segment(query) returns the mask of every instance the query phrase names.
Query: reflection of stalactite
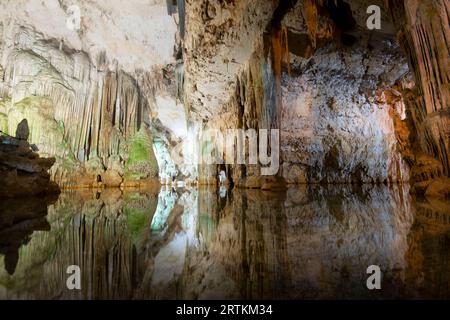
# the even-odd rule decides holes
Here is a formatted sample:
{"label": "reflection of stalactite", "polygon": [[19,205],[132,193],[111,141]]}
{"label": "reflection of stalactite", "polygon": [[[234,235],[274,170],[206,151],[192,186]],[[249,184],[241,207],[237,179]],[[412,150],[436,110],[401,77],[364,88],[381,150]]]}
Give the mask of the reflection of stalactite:
{"label": "reflection of stalactite", "polygon": [[[268,97],[264,100],[267,101],[265,109],[268,112],[267,117],[270,124],[267,128],[277,129],[281,128],[282,100],[281,83],[282,70],[283,62],[287,68],[289,77],[290,75],[290,65],[288,44],[287,29],[283,27],[272,30],[269,56],[267,57],[268,63],[271,63],[272,67],[271,69],[265,70],[266,78],[263,82],[266,88],[265,93]],[[266,72],[273,72],[273,76]]]}
{"label": "reflection of stalactite", "polygon": [[250,191],[243,194],[243,198],[237,201],[243,204],[242,227],[246,235],[241,232],[244,258],[247,262],[244,266],[242,276],[249,279],[245,296],[249,298],[264,299],[284,295],[290,282],[290,273],[287,253],[286,234],[286,215],[272,215],[271,212],[282,212],[280,201],[283,197],[276,196],[265,201],[261,201],[259,192],[254,192]]}

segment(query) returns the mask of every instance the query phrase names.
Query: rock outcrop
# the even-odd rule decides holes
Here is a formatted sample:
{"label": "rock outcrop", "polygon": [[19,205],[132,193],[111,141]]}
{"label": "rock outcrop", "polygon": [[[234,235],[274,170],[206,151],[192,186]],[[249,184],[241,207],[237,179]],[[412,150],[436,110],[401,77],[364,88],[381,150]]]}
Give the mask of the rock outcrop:
{"label": "rock outcrop", "polygon": [[[378,1],[293,1],[286,3],[267,0],[255,7],[254,0],[241,2],[213,3],[202,1],[186,4],[187,32],[184,45],[185,81],[185,103],[191,119],[201,119],[204,129],[247,129],[276,128],[281,130],[281,154],[279,175],[289,183],[419,183],[413,191],[422,190],[436,178],[442,183],[449,174],[448,69],[449,10],[447,2],[406,0]],[[236,184],[253,188],[262,186],[259,166],[226,164],[217,166],[203,165],[199,167],[199,181],[206,184],[215,183],[219,172],[225,169],[228,178]],[[382,12],[382,29],[369,31],[366,26],[368,5],[379,5]],[[441,163],[440,171],[433,166],[426,169],[420,162],[422,157],[430,157]],[[417,172],[426,170],[429,181],[425,183]],[[205,37],[198,36],[200,26],[205,26]]]}
{"label": "rock outcrop", "polygon": [[4,135],[0,135],[0,179],[2,182],[0,186],[0,197],[28,197],[32,196],[58,194],[59,188],[56,183],[50,181],[50,176],[49,171],[55,162],[55,158],[41,158],[37,153],[32,150],[32,146],[27,141],[29,131],[26,118],[19,125],[16,132],[16,138]]}
{"label": "rock outcrop", "polygon": [[[424,190],[435,179],[439,180],[438,184],[446,184],[444,177],[450,177],[450,63],[449,53],[450,33],[449,19],[450,5],[448,1],[415,0],[390,0],[386,2],[394,21],[397,31],[398,41],[405,52],[415,79],[414,85],[403,90],[409,116],[412,121],[412,127],[411,145],[415,155],[413,163],[413,171],[420,173],[412,177],[412,183],[416,186],[415,190]],[[434,161],[423,161],[424,158],[431,158],[440,163],[438,170]]]}

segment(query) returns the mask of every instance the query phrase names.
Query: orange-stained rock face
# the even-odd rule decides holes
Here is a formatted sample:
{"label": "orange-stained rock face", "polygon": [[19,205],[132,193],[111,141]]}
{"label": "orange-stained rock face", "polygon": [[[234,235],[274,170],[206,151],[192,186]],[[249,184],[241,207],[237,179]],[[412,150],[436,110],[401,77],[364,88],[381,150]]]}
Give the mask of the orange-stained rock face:
{"label": "orange-stained rock face", "polygon": [[450,5],[448,1],[410,0],[403,1],[387,1],[398,31],[398,40],[407,56],[416,80],[416,85],[412,90],[408,105],[408,108],[414,123],[414,133],[416,138],[414,147],[417,154],[425,153],[439,160],[443,166],[444,174],[448,176],[450,172],[450,115],[449,111],[450,105],[450,76],[448,70],[450,69],[449,48],[450,35],[449,18]]}

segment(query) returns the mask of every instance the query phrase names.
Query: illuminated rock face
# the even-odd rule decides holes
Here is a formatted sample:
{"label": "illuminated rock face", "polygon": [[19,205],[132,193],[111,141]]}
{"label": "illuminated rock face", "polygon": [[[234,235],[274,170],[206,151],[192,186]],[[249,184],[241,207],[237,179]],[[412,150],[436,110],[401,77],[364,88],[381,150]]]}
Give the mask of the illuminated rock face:
{"label": "illuminated rock face", "polygon": [[[151,1],[131,0],[125,7],[121,1],[49,1],[19,0],[0,4],[0,130],[10,133],[23,118],[29,119],[31,142],[37,144],[43,155],[57,157],[51,177],[63,187],[133,186],[177,179],[208,184],[217,182],[219,172],[224,171],[229,182],[246,187],[279,186],[285,183],[342,183],[415,182],[414,191],[425,193],[434,177],[441,179],[449,175],[448,116],[448,4],[429,0],[381,1],[276,1],[177,1],[178,5],[163,0]],[[280,169],[276,178],[261,179],[260,165],[197,165],[198,134],[209,129],[280,129]],[[367,31],[367,6],[373,4],[382,6],[382,30]],[[77,5],[81,16],[79,29],[70,28],[70,7]],[[173,158],[173,150],[181,150],[181,160],[190,159],[186,164]],[[441,164],[427,167],[433,158]]]}
{"label": "illuminated rock face", "polygon": [[[8,91],[2,105],[3,113],[7,115],[8,125],[6,132],[10,132],[22,118],[28,119],[31,131],[31,141],[37,144],[43,154],[57,156],[57,163],[53,170],[54,179],[63,186],[93,184],[98,175],[102,176],[107,171],[115,170],[113,160],[118,156],[125,169],[127,161],[135,161],[128,156],[141,152],[139,142],[152,153],[150,132],[146,125],[148,117],[147,105],[134,78],[122,71],[97,71],[87,56],[81,53],[67,54],[38,40],[32,44],[30,49],[20,48],[20,44],[10,53],[5,71],[5,85]],[[157,174],[156,162],[149,155],[147,160],[151,162]],[[42,56],[33,51],[43,45]],[[154,174],[148,177],[158,176]]]}
{"label": "illuminated rock face", "polygon": [[[416,84],[403,92],[407,102],[407,107],[414,125],[412,147],[416,155],[413,170],[417,174],[413,174],[412,181],[417,185],[419,190],[425,191],[433,179],[449,178],[450,172],[450,119],[449,112],[450,104],[449,47],[450,35],[449,18],[450,4],[446,1],[428,1],[407,0],[403,1],[387,1],[391,13],[398,31],[398,40],[405,52],[415,77]],[[436,166],[434,161],[423,161],[426,157],[437,160],[440,164]]]}
{"label": "illuminated rock face", "polygon": [[151,118],[150,106],[154,98],[151,91],[164,86],[161,82],[163,66],[174,63],[173,50],[177,25],[167,13],[164,1],[157,1],[151,4],[135,1],[124,6],[122,2],[70,2],[79,6],[81,17],[81,29],[74,31],[67,27],[68,3],[53,1],[42,3],[38,1],[19,1],[9,3],[2,3],[0,17],[0,60],[2,76],[0,82],[0,130],[10,133],[24,117],[28,120],[31,131],[30,141],[37,144],[42,154],[56,157],[56,162],[52,169],[52,179],[63,187],[136,185],[158,182],[158,165],[152,148],[153,136],[150,128]]}
{"label": "illuminated rock face", "polygon": [[226,102],[229,100],[230,86],[234,83],[236,74],[248,60],[254,51],[255,40],[261,37],[277,6],[277,1],[270,0],[266,1],[249,0],[243,1],[229,1],[225,2],[201,0],[187,3],[186,9],[187,23],[186,27],[185,50],[186,84],[185,90],[189,93],[187,104],[192,111],[192,117],[211,120],[221,113],[228,113]]}
{"label": "illuminated rock face", "polygon": [[[130,0],[125,4],[119,0],[98,0],[94,2],[87,2],[82,0],[72,1],[64,1],[50,0],[45,2],[32,0],[20,0],[16,1],[5,1],[0,4],[0,28],[3,32],[1,43],[8,47],[13,46],[19,36],[21,41],[26,41],[31,45],[33,40],[19,30],[27,26],[34,28],[43,39],[51,40],[58,48],[60,44],[67,49],[85,52],[99,68],[99,63],[116,64],[127,73],[134,73],[137,69],[148,70],[157,65],[164,65],[174,62],[173,49],[176,39],[177,25],[173,18],[167,14],[166,0],[145,1],[141,0]],[[78,11],[80,15],[79,30],[76,22],[71,28],[71,18],[76,20]],[[73,6],[77,6],[79,10],[75,12],[69,9]],[[106,61],[101,62],[103,56],[107,57]],[[3,55],[2,64],[6,61]]]}
{"label": "illuminated rock face", "polygon": [[[341,183],[404,182],[409,180],[409,169],[399,150],[395,118],[401,123],[406,117],[404,104],[400,94],[393,88],[408,69],[399,49],[391,39],[376,38],[369,41],[367,35],[362,35],[361,39],[351,47],[337,49],[332,44],[317,51],[308,62],[300,59],[291,69],[299,76],[283,77],[282,94],[281,145],[283,165],[282,175],[289,182],[318,182]],[[398,100],[388,101],[388,95],[395,95]]]}
{"label": "illuminated rock face", "polygon": [[[196,38],[195,24],[190,25],[193,30],[185,44],[187,56],[186,62],[192,69],[192,74],[186,76],[187,105],[192,115],[207,119],[206,128],[278,128],[282,131],[281,146],[282,170],[278,173],[289,183],[319,182],[397,182],[410,180],[410,167],[414,173],[425,170],[419,159],[425,154],[441,162],[441,170],[431,166],[425,176],[448,176],[448,87],[448,4],[429,1],[350,1],[293,1],[293,8],[267,1],[263,10],[272,12],[259,21],[265,33],[254,32],[249,21],[238,14],[232,15],[227,22],[239,30],[232,41],[228,39],[230,31],[221,33],[215,19],[210,19],[195,10],[206,7],[204,1],[187,8],[187,14],[198,24],[202,22],[210,26],[204,39]],[[233,53],[239,51],[234,45],[248,36],[252,35],[253,53],[243,50],[248,59],[237,68],[232,66],[226,70],[217,70],[225,42],[230,45],[231,60],[235,60]],[[236,184],[249,187],[261,186],[259,167],[226,165],[227,174]],[[382,11],[382,30],[367,32],[367,7],[373,4],[380,6]],[[218,173],[224,167],[200,166],[199,173],[201,183],[214,183]],[[228,81],[231,85],[228,96],[206,93],[219,77],[219,89],[221,81]],[[221,8],[228,12],[242,5],[241,11],[252,10],[253,1],[244,4],[228,3]],[[425,192],[431,181],[426,182],[418,175],[412,182],[422,182],[415,191]],[[430,14],[436,19],[427,19]],[[419,36],[423,32],[426,40]],[[237,46],[241,49],[249,46]]]}
{"label": "illuminated rock face", "polygon": [[[279,174],[287,183],[359,183],[404,182],[409,180],[409,166],[404,160],[410,150],[405,105],[400,91],[409,80],[407,62],[395,40],[392,27],[379,33],[368,33],[361,17],[352,23],[352,12],[357,6],[337,8],[331,7],[316,8],[314,2],[299,2],[280,18],[278,30],[273,30],[273,20],[266,23],[264,35],[255,34],[254,52],[236,73],[234,84],[223,111],[205,125],[209,128],[241,128],[248,129],[275,128],[280,130],[281,137],[280,148],[281,153]],[[259,166],[245,166],[227,165],[228,176],[238,185],[250,187],[262,186]],[[200,181],[209,184],[222,168],[206,167],[200,169]],[[202,58],[220,47],[206,47],[197,50]],[[341,17],[335,14],[349,15],[350,25],[342,26]],[[272,19],[285,8],[281,6],[275,7]],[[248,29],[242,21],[242,33]],[[197,106],[190,113],[199,114]],[[234,25],[241,26],[239,22],[232,21]],[[201,103],[201,98],[192,104]],[[330,14],[319,14],[325,10]]]}

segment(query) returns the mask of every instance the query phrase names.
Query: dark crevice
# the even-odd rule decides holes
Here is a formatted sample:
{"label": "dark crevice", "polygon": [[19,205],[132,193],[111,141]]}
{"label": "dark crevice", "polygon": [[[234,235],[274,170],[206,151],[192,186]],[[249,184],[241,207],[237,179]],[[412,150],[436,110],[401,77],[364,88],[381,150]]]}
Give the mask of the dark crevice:
{"label": "dark crevice", "polygon": [[353,17],[350,5],[345,2],[341,0],[337,0],[337,6],[335,0],[326,0],[326,8],[327,8],[331,18],[339,29],[344,32],[354,30],[356,26],[356,21]]}
{"label": "dark crevice", "polygon": [[271,31],[280,29],[282,20],[287,13],[292,9],[293,9],[296,4],[299,0],[280,0],[280,1],[277,8],[276,8],[274,12],[273,17],[268,27],[268,31]]}
{"label": "dark crevice", "polygon": [[350,5],[342,0],[334,1],[336,0],[326,0],[325,7],[328,11],[330,17],[334,22],[336,26],[339,30],[341,34],[340,38],[342,43],[347,46],[351,46],[356,43],[357,39],[351,32],[355,30],[357,25],[356,21],[353,17]]}

